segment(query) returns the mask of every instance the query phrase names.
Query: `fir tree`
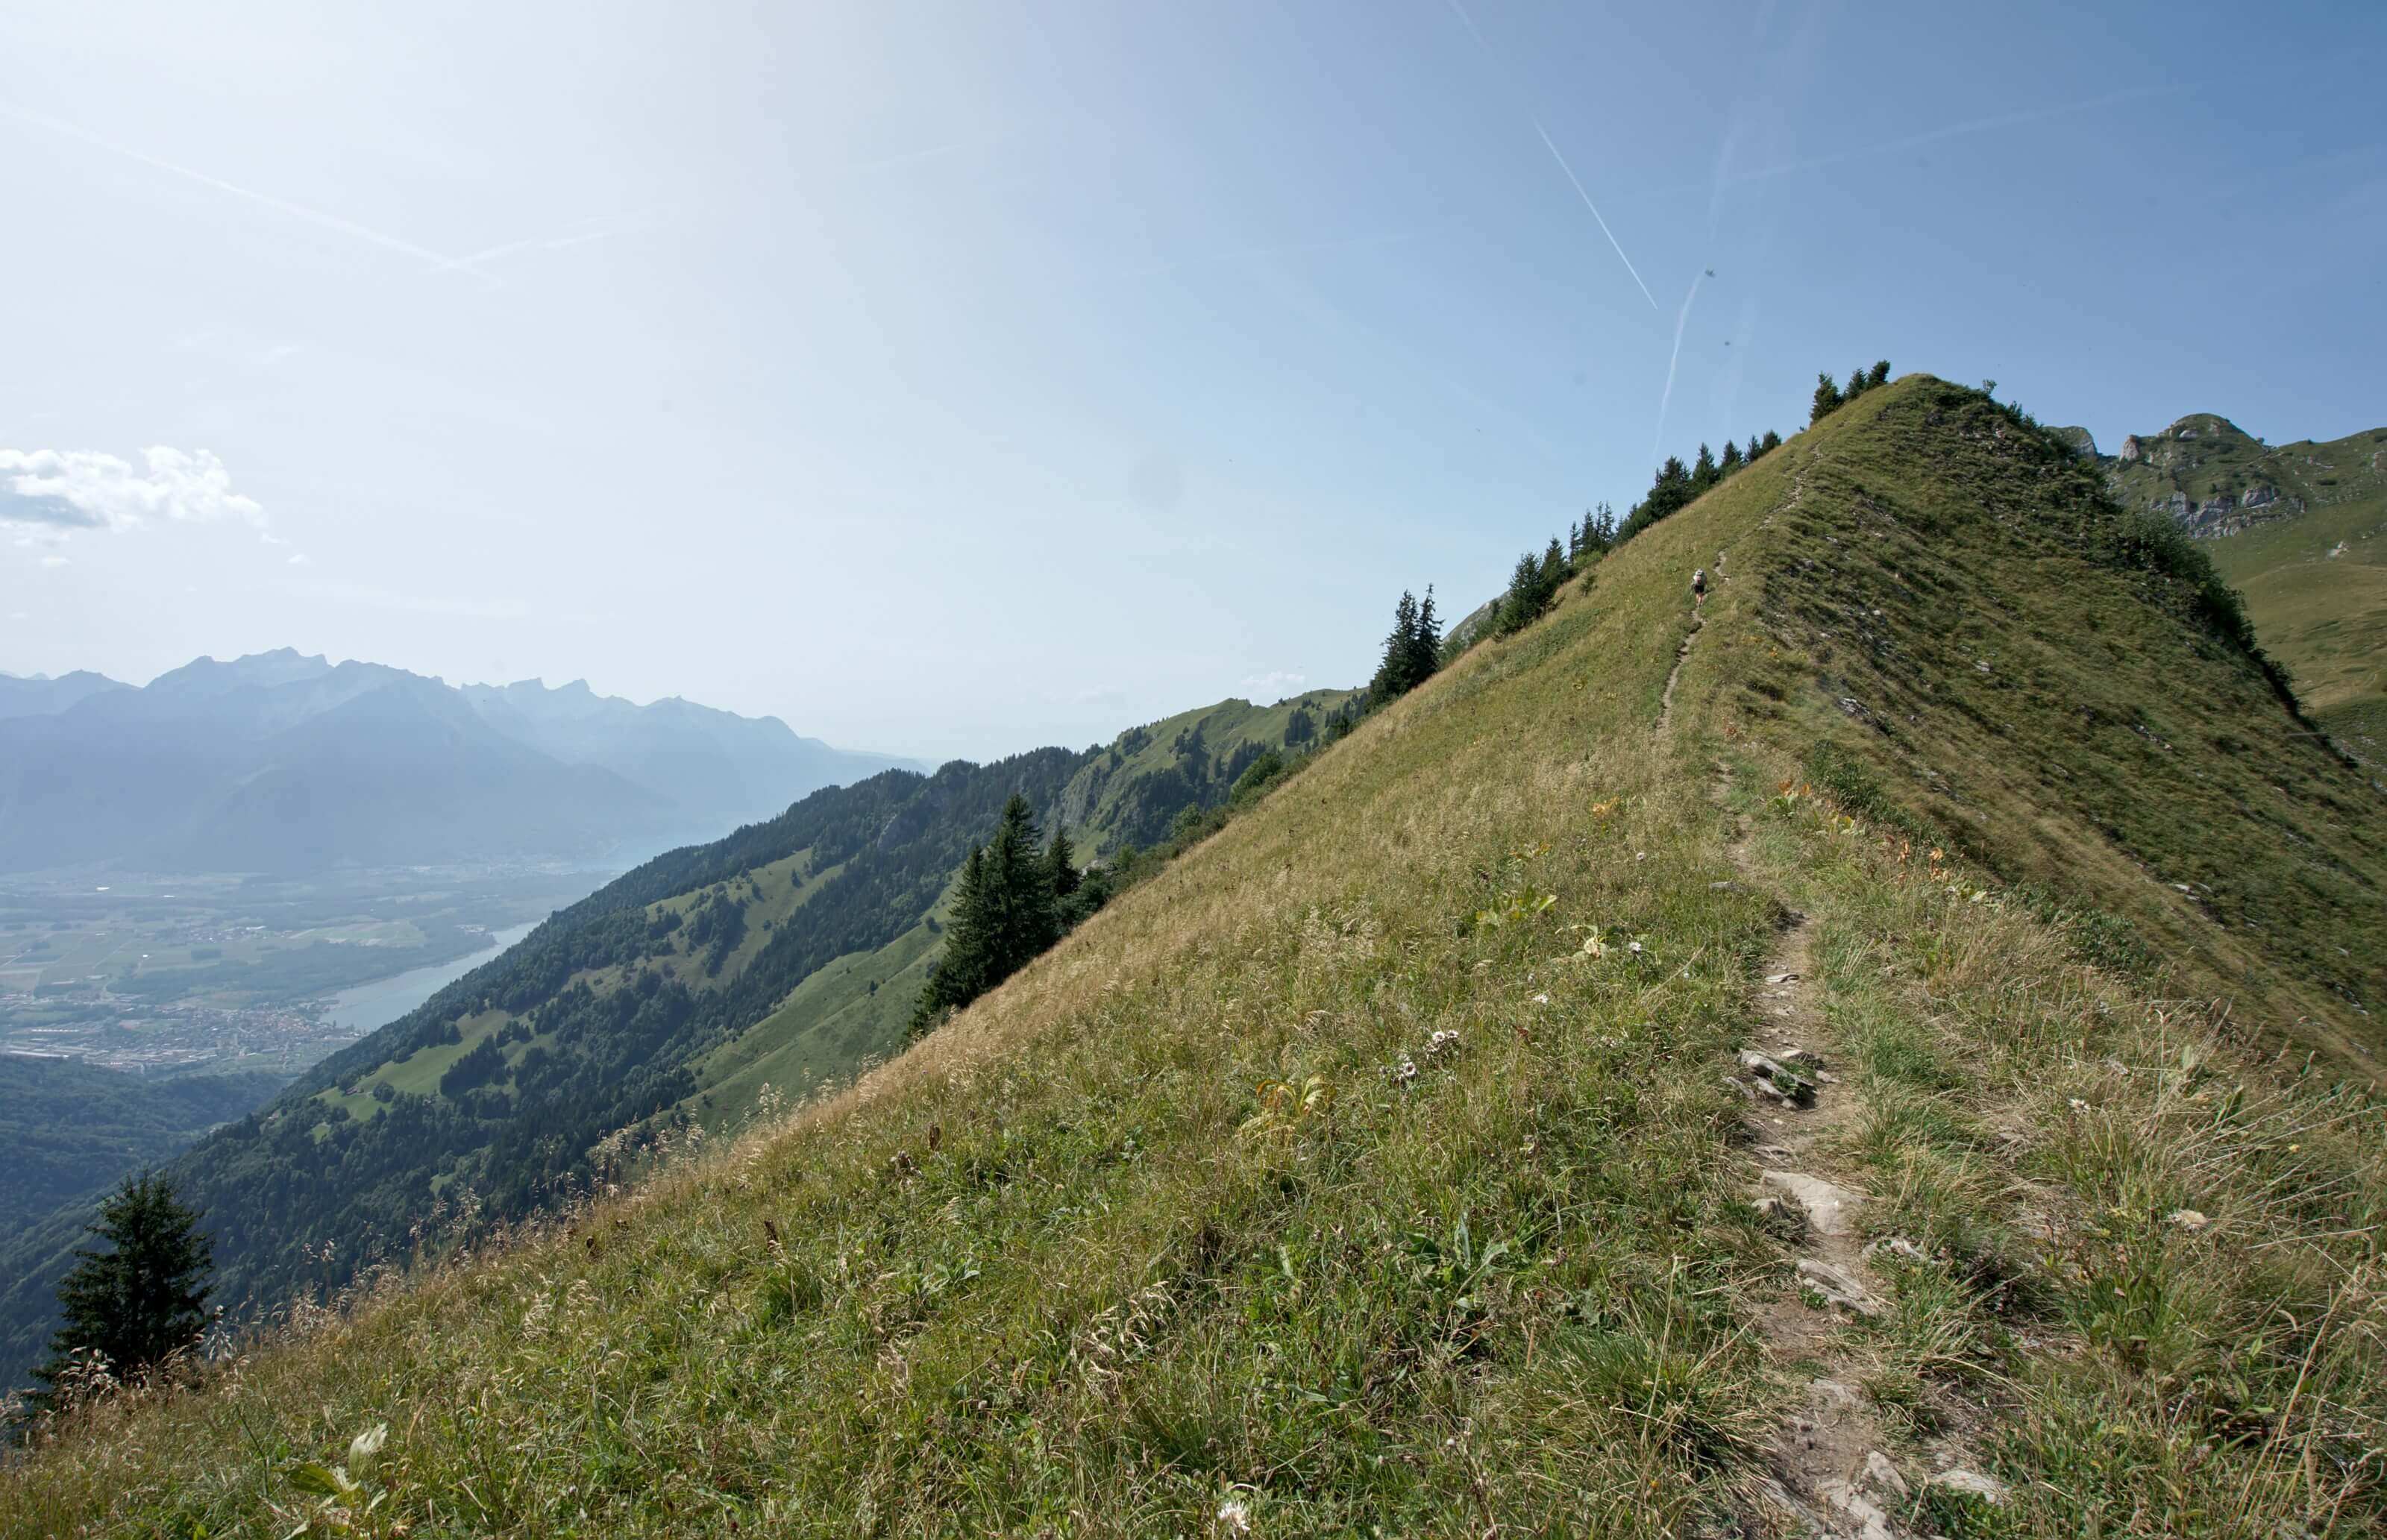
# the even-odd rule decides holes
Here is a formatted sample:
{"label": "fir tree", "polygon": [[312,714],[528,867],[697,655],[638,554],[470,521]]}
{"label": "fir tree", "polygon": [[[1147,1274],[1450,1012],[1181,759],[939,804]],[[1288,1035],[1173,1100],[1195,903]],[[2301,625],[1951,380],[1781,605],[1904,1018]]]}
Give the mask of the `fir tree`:
{"label": "fir tree", "polygon": [[989,942],[991,922],[988,905],[984,847],[972,845],[955,888],[943,953],[932,968],[913,1014],[909,1028],[916,1034],[934,1024],[939,1017],[969,1003],[988,987]]}
{"label": "fir tree", "polygon": [[989,957],[992,966],[986,988],[993,987],[1052,945],[1058,936],[1057,916],[1032,813],[1025,798],[1015,792],[1007,801],[994,836],[987,847],[985,879],[995,915]]}
{"label": "fir tree", "polygon": [[1778,433],[1769,429],[1764,435],[1758,452],[1762,454],[1770,452],[1780,446],[1782,439]]}
{"label": "fir tree", "polygon": [[100,1205],[100,1218],[87,1230],[111,1248],[76,1250],[77,1265],[59,1284],[57,1297],[62,1324],[50,1341],[51,1359],[34,1371],[52,1396],[78,1357],[96,1355],[120,1382],[146,1372],[197,1342],[207,1321],[202,1306],[211,1291],[211,1243],[196,1228],[197,1215],[181,1202],[170,1179],[146,1171],[125,1180]]}
{"label": "fir tree", "polygon": [[1812,396],[1811,409],[1811,425],[1821,421],[1841,406],[1845,399],[1840,388],[1827,372],[1819,372],[1817,384]]}
{"label": "fir tree", "polygon": [[1890,362],[1885,359],[1876,361],[1867,372],[1865,381],[1867,388],[1876,388],[1887,384],[1890,374]]}
{"label": "fir tree", "polygon": [[1055,901],[1067,901],[1080,887],[1081,875],[1075,862],[1074,851],[1064,828],[1056,825],[1045,853],[1044,863],[1047,884]]}
{"label": "fir tree", "polygon": [[1754,462],[1764,452],[1758,437],[1752,435],[1745,451],[1744,458],[1747,462]]}
{"label": "fir tree", "polygon": [[1718,461],[1719,477],[1728,477],[1742,466],[1742,451],[1737,444],[1728,439]]}
{"label": "fir tree", "polygon": [[1539,557],[1529,550],[1520,557],[1497,615],[1497,630],[1503,635],[1518,632],[1546,612],[1569,573],[1560,543],[1554,536]]}
{"label": "fir tree", "polygon": [[1435,613],[1433,587],[1421,603],[1406,590],[1396,604],[1393,629],[1386,638],[1379,669],[1369,686],[1369,700],[1377,705],[1388,702],[1422,684],[1439,667],[1442,639],[1440,621]]}
{"label": "fir tree", "polygon": [[1433,587],[1430,584],[1427,594],[1420,607],[1417,628],[1410,658],[1411,689],[1430,677],[1439,669],[1443,638],[1441,621],[1436,612]]}
{"label": "fir tree", "polygon": [[1716,459],[1707,444],[1703,442],[1699,447],[1697,460],[1691,473],[1691,483],[1695,494],[1702,493],[1715,485],[1720,478],[1721,473]]}
{"label": "fir tree", "polygon": [[1396,602],[1393,627],[1385,638],[1379,668],[1368,688],[1370,700],[1379,703],[1393,700],[1411,688],[1410,671],[1415,654],[1420,626],[1420,607],[1413,594],[1406,589]]}
{"label": "fir tree", "polygon": [[1851,400],[1862,395],[1867,387],[1867,379],[1865,371],[1861,368],[1851,372],[1844,392],[1844,399]]}

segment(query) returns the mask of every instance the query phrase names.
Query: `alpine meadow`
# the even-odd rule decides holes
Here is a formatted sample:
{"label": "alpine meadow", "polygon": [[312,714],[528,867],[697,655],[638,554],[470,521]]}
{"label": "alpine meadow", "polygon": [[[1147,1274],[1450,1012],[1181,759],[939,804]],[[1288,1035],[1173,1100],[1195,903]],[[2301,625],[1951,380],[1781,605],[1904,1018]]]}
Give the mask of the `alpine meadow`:
{"label": "alpine meadow", "polygon": [[[2377,513],[2308,491],[2301,517],[2204,540],[2152,503],[2169,496],[1984,391],[1882,366],[1818,388],[1811,426],[1661,471],[1645,503],[1526,554],[1508,594],[1442,636],[1432,600],[1404,598],[1373,688],[1219,705],[1081,750],[878,774],[638,867],[163,1167],[209,1227],[233,1329],[150,1374],[69,1379],[0,1471],[0,1532],[29,1535],[2316,1535],[2387,1530],[2387,1124],[2378,1094],[2387,970],[2387,844],[2370,759],[2357,558],[2312,557]],[[2342,620],[2298,628],[2271,619],[2316,562]],[[15,1300],[9,1326],[29,1356],[39,1310]]]}

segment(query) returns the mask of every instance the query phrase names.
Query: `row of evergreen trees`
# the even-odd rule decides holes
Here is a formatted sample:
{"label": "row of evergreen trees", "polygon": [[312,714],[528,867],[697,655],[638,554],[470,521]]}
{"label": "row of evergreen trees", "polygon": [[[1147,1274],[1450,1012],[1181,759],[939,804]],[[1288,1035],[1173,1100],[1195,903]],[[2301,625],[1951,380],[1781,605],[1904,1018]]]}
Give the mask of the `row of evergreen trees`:
{"label": "row of evergreen trees", "polygon": [[1812,401],[1810,425],[1819,422],[1843,405],[1871,389],[1879,387],[1888,383],[1890,365],[1887,360],[1878,360],[1868,370],[1851,371],[1845,386],[1836,384],[1829,372],[1820,372]]}
{"label": "row of evergreen trees", "polygon": [[1422,602],[1405,590],[1396,602],[1393,628],[1385,639],[1383,657],[1366,693],[1371,706],[1378,706],[1408,692],[1433,675],[1441,664],[1443,636],[1431,585]]}
{"label": "row of evergreen trees", "polygon": [[916,1005],[909,1028],[916,1036],[991,990],[1051,946],[1108,896],[1099,883],[1090,890],[1065,830],[1056,827],[1049,843],[1042,844],[1032,810],[1024,797],[1015,792],[1007,801],[991,839],[969,850],[957,882],[944,949]]}
{"label": "row of evergreen trees", "polygon": [[[1569,527],[1563,541],[1554,536],[1539,553],[1530,550],[1520,556],[1507,588],[1484,624],[1454,636],[1440,660],[1445,663],[1484,635],[1508,635],[1522,629],[1547,611],[1568,578],[1588,572],[1606,554],[1781,446],[1782,435],[1770,429],[1741,445],[1728,440],[1720,454],[1702,442],[1691,465],[1672,455],[1656,469],[1650,489],[1620,524],[1610,505],[1602,504]],[[1819,376],[1813,422],[1858,394],[1888,383],[1890,364],[1880,360],[1868,370],[1853,371],[1844,390],[1826,374]],[[1396,610],[1396,629],[1369,700],[1371,706],[1415,685],[1432,670],[1411,676],[1395,666],[1396,656],[1405,656],[1403,624],[1410,610]],[[1382,687],[1403,679],[1408,680],[1388,694]]]}

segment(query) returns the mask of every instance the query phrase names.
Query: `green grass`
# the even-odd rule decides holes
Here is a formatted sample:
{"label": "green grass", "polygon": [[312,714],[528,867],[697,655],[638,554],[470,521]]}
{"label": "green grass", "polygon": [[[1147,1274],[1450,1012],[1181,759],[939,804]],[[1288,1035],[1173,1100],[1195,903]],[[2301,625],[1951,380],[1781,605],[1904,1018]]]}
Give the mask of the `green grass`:
{"label": "green grass", "polygon": [[866,1064],[895,1053],[904,1042],[907,1021],[941,939],[923,923],[874,953],[848,954],[827,965],[802,982],[773,1015],[705,1057],[696,1068],[700,1091],[688,1109],[717,1131],[739,1124],[770,1087],[781,1099],[798,1100],[825,1086],[840,1084]]}
{"label": "green grass", "polygon": [[1286,733],[1297,713],[1307,713],[1322,739],[1325,719],[1355,691],[1312,690],[1266,706],[1233,698],[1129,730],[1075,775],[1062,793],[1055,816],[1092,854],[1114,851],[1124,842],[1149,847],[1165,838],[1189,787],[1222,799],[1235,777],[1222,770],[1238,757],[1286,747]]}
{"label": "green grass", "polygon": [[[1934,1438],[1960,1437],[2015,1494],[1994,1512],[1933,1491],[1917,1534],[2262,1534],[2379,1526],[2384,1332],[2371,1257],[2387,1195],[2377,1105],[2324,1073],[2281,1074],[2266,1054],[2309,1008],[2351,1041],[2363,1019],[2311,995],[2301,921],[2232,941],[2247,987],[2228,1014],[2081,961],[2097,914],[2167,914],[2159,877],[2130,865],[2149,828],[2045,787],[2019,748],[2062,748],[2073,689],[2158,679],[2161,710],[2233,725],[2242,751],[2186,739],[2206,776],[2227,752],[2288,801],[2197,803],[2205,840],[2279,868],[2318,797],[2355,797],[2360,777],[2292,738],[2254,670],[2180,618],[2177,587],[2062,552],[2085,519],[1994,408],[1926,379],[1863,398],[1622,549],[1533,628],[1478,647],[898,1060],[734,1142],[712,1138],[635,1190],[411,1279],[385,1278],[192,1391],[123,1396],[53,1430],[0,1483],[0,1527],[18,1534],[286,1534],[324,1513],[293,1475],[383,1423],[389,1437],[343,1511],[358,1533],[564,1534],[1396,1534],[1750,1533],[1765,1448],[1814,1369],[1771,1352],[1758,1323],[1788,1295],[1786,1253],[1751,1210],[1743,1098],[1724,1083],[1761,967],[1793,907],[1810,917],[1837,1091],[1862,1099],[1831,1167],[1881,1194],[1869,1220],[1925,1247],[1880,1323],[1848,1330],[1893,1457],[1917,1466]],[[1894,632],[1848,613],[1883,562],[1922,594],[1975,576],[1952,620],[1918,600]],[[1932,631],[2032,682],[2001,697],[1926,672]],[[1689,621],[1686,574],[1730,550],[1661,726],[1659,703]],[[1856,726],[1837,702],[1924,685],[1895,735]],[[1946,821],[1983,854],[1934,859],[1910,830]],[[1965,778],[1953,815],[1912,771],[1916,755]],[[2332,933],[2375,946],[2376,913],[2349,906]],[[1800,789],[1825,733],[1837,791]],[[2197,776],[2150,770],[2150,796],[2185,795]],[[2367,877],[2368,854],[2318,845]]]}
{"label": "green grass", "polygon": [[2196,501],[2265,484],[2303,503],[2303,511],[2210,542],[2213,558],[2224,576],[2242,592],[2262,644],[2291,674],[2301,700],[2321,726],[2354,751],[2375,764],[2387,750],[2387,549],[2380,539],[2387,521],[2387,429],[2372,430],[2328,443],[2299,442],[2275,448],[2260,445],[2218,418],[2183,419],[2199,431],[2194,440],[2150,435],[2145,442],[2165,463],[2105,464],[2121,497],[2136,505],[2179,490]]}

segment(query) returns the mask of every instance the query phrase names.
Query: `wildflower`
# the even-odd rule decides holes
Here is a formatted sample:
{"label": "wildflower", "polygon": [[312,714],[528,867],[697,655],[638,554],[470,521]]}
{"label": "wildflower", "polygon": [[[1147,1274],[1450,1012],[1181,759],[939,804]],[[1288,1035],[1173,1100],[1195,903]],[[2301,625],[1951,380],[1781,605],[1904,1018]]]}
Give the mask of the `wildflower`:
{"label": "wildflower", "polygon": [[1546,1005],[1549,1004],[1549,995],[1546,992],[1538,993],[1532,997],[1532,1003],[1541,1005]]}
{"label": "wildflower", "polygon": [[1644,953],[1643,943],[1637,940],[1628,942],[1628,949],[1631,953],[1637,956]]}
{"label": "wildflower", "polygon": [[1454,1029],[1438,1029],[1431,1035],[1426,1050],[1429,1056],[1437,1055],[1447,1050],[1455,1051],[1458,1047],[1459,1033]]}
{"label": "wildflower", "polygon": [[1221,1503],[1218,1510],[1218,1519],[1223,1532],[1234,1534],[1247,1534],[1250,1530],[1250,1514],[1248,1507],[1240,1499],[1231,1497]]}
{"label": "wildflower", "polygon": [[1411,1058],[1404,1053],[1397,1064],[1391,1072],[1394,1079],[1398,1083],[1406,1083],[1414,1079],[1420,1071]]}

